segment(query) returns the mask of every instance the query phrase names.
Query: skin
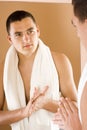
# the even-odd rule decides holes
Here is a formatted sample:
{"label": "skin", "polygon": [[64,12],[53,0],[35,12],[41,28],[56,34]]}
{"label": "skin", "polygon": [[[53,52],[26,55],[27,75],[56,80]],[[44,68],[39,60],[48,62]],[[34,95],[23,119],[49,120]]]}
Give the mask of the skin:
{"label": "skin", "polygon": [[[40,35],[40,30],[38,26],[33,22],[31,18],[27,17],[28,18],[25,18],[20,21],[18,21],[11,23],[10,28],[10,35],[8,35],[8,39],[11,45],[12,44],[13,44],[17,51],[17,52],[19,59],[18,67],[22,77],[24,84],[26,100],[26,104],[27,104],[25,108],[21,108],[17,110],[11,111],[2,111],[5,99],[5,97],[3,87],[3,67],[4,63],[1,63],[0,66],[0,111],[0,125],[5,124],[10,124],[14,122],[18,121],[25,118],[26,117],[30,116],[30,113],[32,114],[33,112],[42,108],[49,111],[54,112],[56,112],[58,107],[58,104],[54,101],[50,99],[46,99],[45,94],[46,96],[46,93],[49,88],[49,86],[45,86],[45,88],[41,93],[39,90],[35,90],[36,99],[35,96],[33,98],[33,101],[31,101],[30,97],[28,92],[30,91],[30,86],[28,85],[30,81],[31,75],[32,67],[34,60],[35,55],[38,47],[38,39]],[[76,87],[74,82],[72,69],[71,64],[68,58],[63,54],[52,52],[53,59],[56,66],[59,77],[60,87],[61,93],[64,97],[68,97],[72,100],[76,102],[77,98],[76,91]],[[28,30],[32,30],[30,29],[33,28],[33,31],[30,33]],[[29,32],[29,34],[27,33]],[[27,73],[28,72],[30,73]],[[35,101],[34,99],[35,98]],[[29,111],[30,109],[30,112]]]}
{"label": "skin", "polygon": [[[81,123],[79,118],[78,109],[75,105],[70,99],[66,99],[62,98],[59,103],[58,103],[60,107],[59,108],[57,111],[53,120],[55,124],[58,124],[60,128],[63,128],[65,130],[87,130],[87,113],[86,115],[87,111],[87,81],[86,83],[83,90],[80,103],[80,107],[81,119],[82,123]],[[73,23],[76,29],[78,37],[79,37],[86,50],[87,50],[87,19],[84,20],[84,22],[79,21],[79,19],[75,16],[73,16]]]}
{"label": "skin", "polygon": [[78,108],[76,106],[70,99],[66,98],[65,99],[63,98],[62,97],[58,103],[59,107],[56,114],[55,115],[54,119],[53,120],[54,124],[57,124],[59,127],[60,128],[64,130],[76,130],[74,129],[78,130],[82,130],[80,120],[78,114]]}

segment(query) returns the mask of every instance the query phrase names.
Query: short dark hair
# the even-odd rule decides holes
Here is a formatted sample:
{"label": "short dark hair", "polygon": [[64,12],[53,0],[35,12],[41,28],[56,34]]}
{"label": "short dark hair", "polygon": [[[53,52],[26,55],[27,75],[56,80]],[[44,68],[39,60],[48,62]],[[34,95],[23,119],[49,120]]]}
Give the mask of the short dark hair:
{"label": "short dark hair", "polygon": [[79,18],[78,19],[82,22],[84,22],[85,19],[87,19],[87,0],[72,0],[72,2],[74,13],[75,16]]}
{"label": "short dark hair", "polygon": [[10,31],[10,24],[13,22],[17,21],[21,21],[23,19],[27,17],[30,17],[36,25],[36,21],[33,15],[29,12],[22,10],[18,10],[14,12],[8,16],[6,23],[6,28],[8,35]]}

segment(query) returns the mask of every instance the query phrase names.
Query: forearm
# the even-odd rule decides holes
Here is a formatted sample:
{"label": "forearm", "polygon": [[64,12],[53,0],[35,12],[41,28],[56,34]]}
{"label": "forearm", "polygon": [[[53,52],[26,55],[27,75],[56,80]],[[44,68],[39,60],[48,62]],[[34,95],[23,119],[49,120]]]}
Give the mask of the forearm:
{"label": "forearm", "polygon": [[57,112],[58,106],[58,105],[57,101],[51,100],[49,100],[44,106],[43,108],[46,110],[47,110],[54,113]]}
{"label": "forearm", "polygon": [[[58,101],[52,100],[48,100],[48,101],[43,107],[44,109],[54,113],[57,112],[58,106]],[[72,102],[77,106],[77,102],[75,101]]]}
{"label": "forearm", "polygon": [[19,109],[12,111],[0,111],[0,125],[8,125],[14,123],[23,119],[24,117],[25,119],[25,115],[23,111],[24,107],[23,109]]}

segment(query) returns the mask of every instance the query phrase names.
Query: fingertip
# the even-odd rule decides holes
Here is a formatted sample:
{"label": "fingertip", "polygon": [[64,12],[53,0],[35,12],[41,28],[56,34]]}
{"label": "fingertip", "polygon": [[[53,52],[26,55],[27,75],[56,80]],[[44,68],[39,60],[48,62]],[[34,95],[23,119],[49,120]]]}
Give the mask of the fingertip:
{"label": "fingertip", "polygon": [[46,89],[50,88],[48,87],[50,86],[46,86]]}
{"label": "fingertip", "polygon": [[58,105],[61,106],[62,102],[60,101],[58,101]]}
{"label": "fingertip", "polygon": [[66,98],[65,97],[66,101],[71,101],[71,99],[67,97]]}
{"label": "fingertip", "polygon": [[62,101],[66,98],[62,97],[61,96],[60,101]]}
{"label": "fingertip", "polygon": [[60,109],[60,108],[58,108],[57,110],[59,113]]}

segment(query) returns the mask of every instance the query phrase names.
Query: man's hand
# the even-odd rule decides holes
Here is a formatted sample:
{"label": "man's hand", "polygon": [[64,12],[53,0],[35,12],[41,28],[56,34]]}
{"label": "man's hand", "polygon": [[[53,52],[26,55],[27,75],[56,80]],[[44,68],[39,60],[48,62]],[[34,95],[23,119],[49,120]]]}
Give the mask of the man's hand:
{"label": "man's hand", "polygon": [[36,96],[33,98],[34,110],[36,111],[43,108],[44,104],[45,105],[47,101],[46,95],[45,97],[47,91],[49,87],[47,86],[46,85],[42,91],[41,92],[38,88],[36,91],[34,95]]}
{"label": "man's hand", "polygon": [[53,120],[55,124],[58,124],[59,128],[66,130],[81,130],[81,126],[78,113],[78,110],[76,106],[70,99],[66,98],[67,99],[61,98],[59,102],[58,103],[59,107],[57,113],[56,112],[55,116]]}
{"label": "man's hand", "polygon": [[43,100],[48,89],[48,86],[45,86],[43,90],[41,91],[37,88],[35,88],[33,96],[29,101],[27,105],[23,110],[24,117],[28,117],[34,112],[42,107],[43,101]]}

